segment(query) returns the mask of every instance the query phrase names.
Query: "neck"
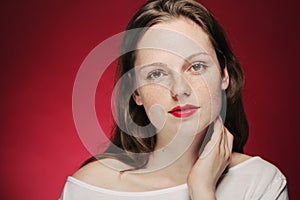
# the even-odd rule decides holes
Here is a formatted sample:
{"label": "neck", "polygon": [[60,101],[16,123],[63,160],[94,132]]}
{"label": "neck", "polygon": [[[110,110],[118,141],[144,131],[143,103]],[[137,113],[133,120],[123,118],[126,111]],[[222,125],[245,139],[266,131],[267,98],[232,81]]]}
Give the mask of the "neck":
{"label": "neck", "polygon": [[186,182],[187,177],[196,160],[198,159],[199,150],[203,141],[205,135],[205,131],[204,131],[194,136],[179,135],[172,139],[172,141],[168,144],[162,147],[158,144],[155,150],[151,156],[150,156],[146,171],[155,171],[165,177],[173,181],[173,182],[182,183]]}

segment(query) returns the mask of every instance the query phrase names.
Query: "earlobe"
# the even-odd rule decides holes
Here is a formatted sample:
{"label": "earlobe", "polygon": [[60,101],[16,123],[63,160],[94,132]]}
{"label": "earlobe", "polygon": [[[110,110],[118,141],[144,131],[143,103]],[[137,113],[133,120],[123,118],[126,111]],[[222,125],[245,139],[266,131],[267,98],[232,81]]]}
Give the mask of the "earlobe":
{"label": "earlobe", "polygon": [[223,90],[226,90],[228,88],[229,84],[230,77],[229,76],[227,68],[224,68],[224,71],[222,79],[222,85],[221,86]]}
{"label": "earlobe", "polygon": [[140,106],[143,105],[141,97],[138,92],[137,89],[133,94],[133,98],[136,104]]}

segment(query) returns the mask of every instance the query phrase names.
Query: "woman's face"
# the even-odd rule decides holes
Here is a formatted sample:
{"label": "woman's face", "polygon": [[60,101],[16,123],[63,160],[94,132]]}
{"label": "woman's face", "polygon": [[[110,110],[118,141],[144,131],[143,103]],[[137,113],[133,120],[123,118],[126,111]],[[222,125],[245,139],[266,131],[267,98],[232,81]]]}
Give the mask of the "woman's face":
{"label": "woman's face", "polygon": [[216,54],[207,34],[194,22],[186,18],[180,17],[167,22],[160,23],[153,26],[144,34],[138,44],[138,50],[136,52],[135,69],[137,85],[139,85],[134,96],[136,103],[144,107],[148,117],[159,133],[166,135],[171,139],[179,130],[183,130],[187,135],[189,131],[194,134],[203,132],[213,120],[219,116],[222,102],[221,97],[222,92],[228,87],[229,79],[226,68],[222,77]]}

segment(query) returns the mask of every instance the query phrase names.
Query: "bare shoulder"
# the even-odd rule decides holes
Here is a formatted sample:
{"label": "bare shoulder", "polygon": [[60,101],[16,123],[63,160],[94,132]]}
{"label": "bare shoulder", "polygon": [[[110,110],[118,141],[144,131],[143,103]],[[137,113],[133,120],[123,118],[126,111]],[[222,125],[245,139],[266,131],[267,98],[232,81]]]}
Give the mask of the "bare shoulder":
{"label": "bare shoulder", "polygon": [[230,165],[229,163],[229,167],[232,167],[241,163],[251,158],[252,158],[252,156],[245,154],[234,152],[232,154],[232,159]]}
{"label": "bare shoulder", "polygon": [[125,178],[123,174],[121,180],[121,175],[120,171],[133,168],[129,166],[120,161],[114,159],[106,158],[108,159],[103,159],[96,161],[90,163],[81,168],[71,176],[76,179],[91,185],[103,188],[115,190],[116,189],[122,189],[122,185],[124,187],[129,184],[127,178]]}
{"label": "bare shoulder", "polygon": [[105,164],[101,161],[95,161],[88,164],[81,168],[72,175],[75,179],[82,181],[91,185],[92,185],[105,188],[110,188],[111,185],[117,182],[118,182],[119,174],[120,174],[118,170],[112,168]]}

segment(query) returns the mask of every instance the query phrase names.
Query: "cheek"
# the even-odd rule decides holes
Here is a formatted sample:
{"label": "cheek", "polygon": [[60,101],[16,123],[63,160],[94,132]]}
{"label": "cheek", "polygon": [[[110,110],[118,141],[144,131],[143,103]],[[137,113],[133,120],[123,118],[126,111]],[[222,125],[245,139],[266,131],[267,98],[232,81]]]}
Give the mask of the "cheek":
{"label": "cheek", "polygon": [[161,87],[153,86],[146,86],[142,88],[141,87],[140,92],[145,110],[148,117],[152,124],[159,130],[163,127],[166,121],[166,111],[167,113],[164,103],[168,98],[167,96],[169,91]]}
{"label": "cheek", "polygon": [[220,115],[221,110],[222,106],[222,91],[220,87],[216,87],[218,88],[213,88],[216,89],[212,92],[211,99],[211,112],[212,120],[213,120]]}
{"label": "cheek", "polygon": [[222,104],[222,98],[221,82],[214,79],[205,79],[203,78],[201,82],[193,83],[193,88],[197,101],[202,108],[202,110],[206,113],[202,113],[208,118],[208,116],[212,122],[216,117],[220,116],[219,115],[221,110]]}
{"label": "cheek", "polygon": [[140,88],[140,94],[143,102],[144,108],[145,106],[146,111],[149,110],[152,105],[161,103],[162,102],[167,98],[166,95],[168,91],[166,89],[159,86],[151,85],[147,86],[145,86]]}
{"label": "cheek", "polygon": [[222,96],[221,83],[217,83],[219,84],[211,84],[208,88],[210,95],[210,105],[211,119],[212,121],[216,119],[220,114],[222,106]]}

